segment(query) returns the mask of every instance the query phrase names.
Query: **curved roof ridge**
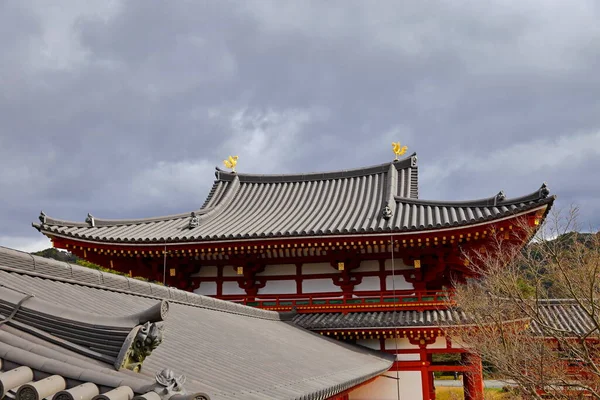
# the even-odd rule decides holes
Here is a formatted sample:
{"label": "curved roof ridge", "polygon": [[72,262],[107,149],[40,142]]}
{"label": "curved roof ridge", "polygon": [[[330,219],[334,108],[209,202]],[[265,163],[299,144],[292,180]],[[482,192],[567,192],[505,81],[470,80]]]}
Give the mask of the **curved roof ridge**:
{"label": "curved roof ridge", "polygon": [[[76,222],[49,217],[44,215],[40,215],[41,224],[36,223],[32,223],[32,226],[39,228],[45,225],[54,225],[66,227],[77,227],[81,228],[94,227],[124,225],[129,225],[178,219],[190,217],[193,212],[195,215],[200,216],[212,211],[214,207],[210,207],[208,208],[203,208],[188,212],[168,215],[155,217],[151,217],[132,219],[108,219],[92,217],[90,213],[84,222]],[[89,220],[90,217],[94,219],[93,226]]]}
{"label": "curved roof ridge", "polygon": [[232,180],[218,200],[214,205],[208,208],[200,210],[203,212],[199,214],[204,216],[200,223],[202,225],[206,224],[219,214],[219,211],[226,207],[232,201],[235,194],[238,190],[240,186],[240,181],[238,177],[234,176]]}
{"label": "curved roof ridge", "polygon": [[539,189],[529,194],[523,196],[512,198],[507,198],[502,190],[496,195],[490,197],[472,200],[455,200],[451,201],[435,200],[429,200],[406,198],[398,196],[395,196],[396,201],[399,202],[413,204],[439,206],[455,206],[474,207],[497,206],[505,206],[542,200],[550,198],[554,200],[556,196],[549,196],[549,192],[545,183]]}
{"label": "curved roof ridge", "polygon": [[215,176],[217,180],[226,181],[231,181],[237,176],[242,183],[274,183],[295,182],[336,179],[357,177],[387,172],[391,165],[395,166],[397,170],[415,166],[416,160],[416,153],[414,153],[403,159],[376,165],[336,171],[288,174],[249,174],[225,171],[216,166]]}
{"label": "curved roof ridge", "polygon": [[[177,289],[106,272],[102,272],[78,265],[33,255],[25,252],[0,246],[0,270],[4,270],[53,280],[118,292],[154,299],[165,300],[176,303],[182,303],[190,306],[199,307],[257,318],[273,320],[281,320],[279,313],[250,307]],[[106,275],[110,276],[111,280],[118,280],[126,283],[127,289],[122,289],[121,285],[103,281]],[[55,268],[49,269],[47,264],[51,264]],[[89,283],[94,280],[99,283]]]}

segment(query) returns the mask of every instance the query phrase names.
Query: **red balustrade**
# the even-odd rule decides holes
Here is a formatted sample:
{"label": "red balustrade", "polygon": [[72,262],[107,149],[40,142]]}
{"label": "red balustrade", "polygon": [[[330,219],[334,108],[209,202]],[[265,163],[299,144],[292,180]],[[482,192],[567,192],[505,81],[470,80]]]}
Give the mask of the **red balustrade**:
{"label": "red balustrade", "polygon": [[237,303],[260,308],[281,311],[288,311],[294,308],[300,313],[323,312],[389,311],[403,309],[421,310],[436,309],[454,304],[452,291],[415,291],[408,293],[404,292],[395,294],[388,292],[384,292],[377,295],[366,295],[362,296],[356,295],[352,297],[341,295],[321,294],[267,295],[260,295],[255,298],[250,299],[240,296],[223,296],[223,298]]}

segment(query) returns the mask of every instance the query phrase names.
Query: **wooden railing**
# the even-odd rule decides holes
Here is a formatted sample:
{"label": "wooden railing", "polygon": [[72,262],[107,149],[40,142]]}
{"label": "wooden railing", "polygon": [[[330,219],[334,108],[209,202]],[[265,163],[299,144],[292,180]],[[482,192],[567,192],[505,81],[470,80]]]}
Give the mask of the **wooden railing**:
{"label": "wooden railing", "polygon": [[259,296],[255,299],[229,299],[234,302],[260,308],[281,311],[287,311],[295,308],[299,313],[322,312],[341,312],[376,311],[400,309],[407,310],[411,309],[416,310],[434,309],[454,304],[452,291],[417,291],[416,292],[400,294],[383,293],[376,296],[345,297],[325,296],[318,294],[292,295],[277,295],[273,296],[267,295]]}

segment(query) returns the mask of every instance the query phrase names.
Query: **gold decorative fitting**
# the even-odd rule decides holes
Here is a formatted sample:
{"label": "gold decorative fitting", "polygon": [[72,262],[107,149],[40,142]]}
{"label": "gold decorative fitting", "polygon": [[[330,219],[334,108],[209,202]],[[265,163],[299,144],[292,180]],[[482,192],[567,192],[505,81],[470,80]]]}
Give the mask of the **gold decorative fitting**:
{"label": "gold decorative fitting", "polygon": [[239,156],[229,156],[229,158],[225,160],[223,160],[225,167],[231,169],[234,174],[236,171],[235,167],[236,167]]}
{"label": "gold decorative fitting", "polygon": [[243,275],[243,267],[239,266],[241,267],[237,267],[237,274],[239,275]]}
{"label": "gold decorative fitting", "polygon": [[406,145],[402,147],[400,142],[392,142],[392,148],[395,155],[395,161],[397,161],[399,156],[405,154],[408,148]]}
{"label": "gold decorative fitting", "polygon": [[338,262],[337,266],[339,271],[343,271],[345,269],[345,265],[344,262]]}
{"label": "gold decorative fitting", "polygon": [[414,268],[417,269],[421,268],[421,263],[419,259],[415,259],[414,262]]}

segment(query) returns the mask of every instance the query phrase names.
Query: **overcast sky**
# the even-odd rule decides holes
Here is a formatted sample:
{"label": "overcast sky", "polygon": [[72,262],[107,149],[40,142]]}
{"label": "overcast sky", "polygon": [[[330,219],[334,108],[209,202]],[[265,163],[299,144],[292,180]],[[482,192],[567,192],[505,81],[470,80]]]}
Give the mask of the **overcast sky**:
{"label": "overcast sky", "polygon": [[42,210],[54,217],[82,222],[89,211],[97,218],[148,217],[194,210],[202,204],[214,179],[214,167],[230,154],[239,154],[238,172],[283,173],[346,169],[392,161],[391,141],[400,141],[419,155],[421,199],[455,200],[488,197],[503,189],[509,198],[530,193],[546,181],[552,193],[559,195],[558,207],[580,206],[582,223],[600,226],[600,3],[595,0],[570,2],[542,0],[463,1],[283,0],[197,1],[97,0],[48,1],[2,0],[0,8],[0,244],[30,251],[48,247],[50,242],[30,226]]}

